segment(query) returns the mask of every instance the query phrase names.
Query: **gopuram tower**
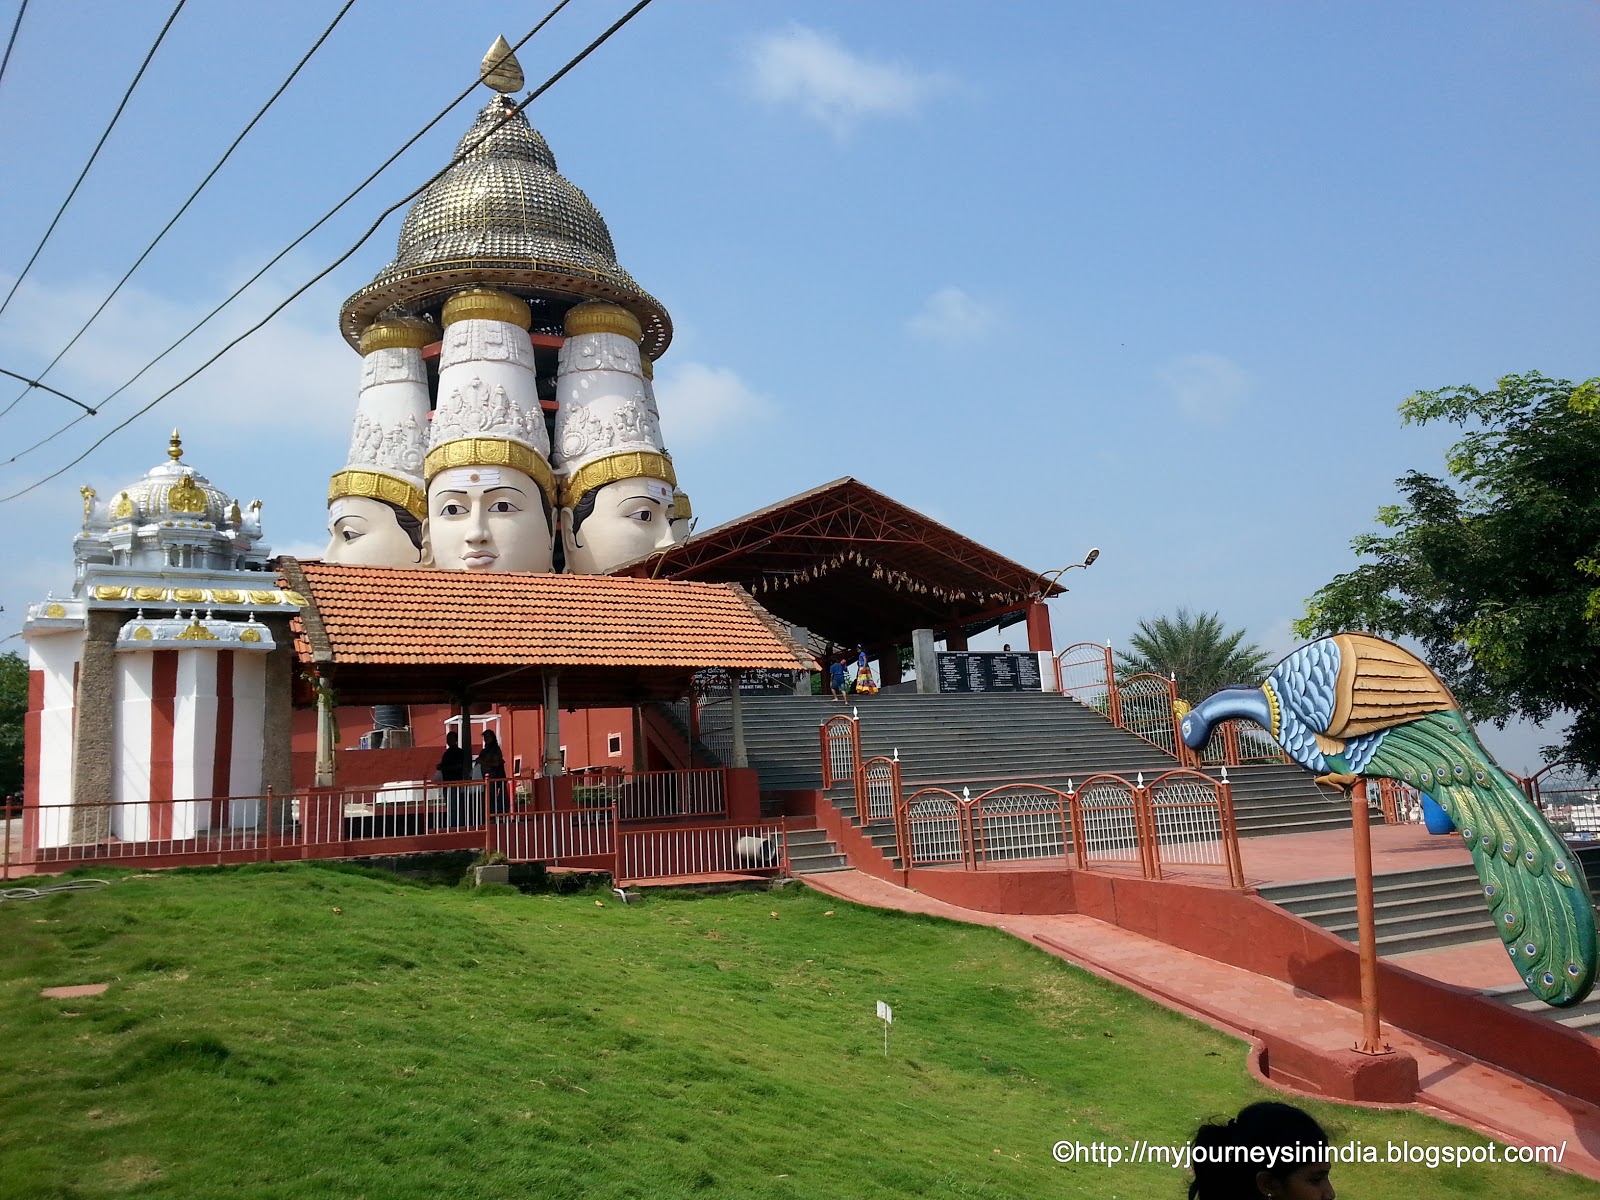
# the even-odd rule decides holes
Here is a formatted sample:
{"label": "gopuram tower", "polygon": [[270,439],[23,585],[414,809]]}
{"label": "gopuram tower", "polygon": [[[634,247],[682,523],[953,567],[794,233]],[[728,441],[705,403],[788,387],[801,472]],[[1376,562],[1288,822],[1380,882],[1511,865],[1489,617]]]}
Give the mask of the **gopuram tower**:
{"label": "gopuram tower", "polygon": [[418,197],[404,219],[394,259],[341,307],[341,332],[364,359],[347,464],[330,478],[328,561],[371,565],[489,571],[604,573],[684,536],[688,506],[665,448],[652,384],[653,364],[670,345],[672,326],[665,308],[620,267],[607,225],[582,191],[560,174],[550,148],[508,95],[523,88],[523,73],[502,37],[485,57],[479,78],[496,93],[458,145],[456,163]]}

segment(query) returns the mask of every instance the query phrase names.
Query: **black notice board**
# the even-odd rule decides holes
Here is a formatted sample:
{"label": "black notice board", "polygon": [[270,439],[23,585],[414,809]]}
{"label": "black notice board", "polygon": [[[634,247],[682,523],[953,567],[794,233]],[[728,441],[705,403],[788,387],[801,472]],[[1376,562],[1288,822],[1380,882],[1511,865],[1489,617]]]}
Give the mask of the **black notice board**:
{"label": "black notice board", "polygon": [[938,692],[944,693],[1041,691],[1041,683],[1037,655],[1030,653],[985,652],[939,652],[937,658]]}

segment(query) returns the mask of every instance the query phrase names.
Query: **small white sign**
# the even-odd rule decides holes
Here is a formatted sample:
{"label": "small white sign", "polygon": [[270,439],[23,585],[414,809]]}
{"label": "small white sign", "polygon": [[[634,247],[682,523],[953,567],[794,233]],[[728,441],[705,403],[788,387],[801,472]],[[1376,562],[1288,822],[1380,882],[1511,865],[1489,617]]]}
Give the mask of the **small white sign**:
{"label": "small white sign", "polygon": [[893,1014],[891,1006],[882,1001],[878,1001],[876,1006],[878,1018],[887,1023],[892,1023],[893,1019]]}

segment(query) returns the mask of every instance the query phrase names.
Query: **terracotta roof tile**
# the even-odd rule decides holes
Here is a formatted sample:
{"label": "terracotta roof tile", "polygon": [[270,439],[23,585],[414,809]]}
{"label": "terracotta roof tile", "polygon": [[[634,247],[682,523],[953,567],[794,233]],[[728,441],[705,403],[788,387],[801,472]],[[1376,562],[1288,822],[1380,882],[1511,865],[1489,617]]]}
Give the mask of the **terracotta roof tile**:
{"label": "terracotta roof tile", "polygon": [[311,605],[294,621],[296,653],[303,660],[329,656],[341,663],[441,664],[475,662],[515,665],[817,669],[814,661],[761,606],[736,586],[620,577],[396,570],[283,559],[279,563],[290,586],[300,586]]}

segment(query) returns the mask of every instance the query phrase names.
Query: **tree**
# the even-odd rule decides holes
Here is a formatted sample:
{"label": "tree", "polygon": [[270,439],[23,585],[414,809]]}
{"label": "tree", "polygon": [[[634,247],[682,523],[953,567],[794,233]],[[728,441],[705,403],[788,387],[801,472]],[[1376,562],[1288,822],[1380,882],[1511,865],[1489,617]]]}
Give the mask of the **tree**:
{"label": "tree", "polygon": [[28,701],[28,669],[25,660],[14,652],[0,654],[0,798],[21,791],[23,778],[24,724]]}
{"label": "tree", "polygon": [[1600,768],[1600,593],[1595,586],[1600,558],[1600,379],[1578,385],[1533,373],[1503,377],[1488,393],[1466,385],[1413,394],[1400,405],[1404,425],[1446,421],[1467,431],[1447,454],[1448,479],[1412,470],[1396,482],[1405,502],[1378,510],[1377,521],[1387,532],[1362,534],[1351,545],[1366,562],[1336,577],[1313,596],[1295,632],[1307,637],[1355,628],[1416,640],[1471,719],[1503,725],[1513,717],[1542,722],[1564,710],[1574,718],[1566,741],[1544,752]]}
{"label": "tree", "polygon": [[1138,630],[1130,639],[1132,652],[1117,651],[1117,667],[1125,676],[1146,673],[1175,677],[1180,697],[1197,703],[1216,691],[1232,684],[1257,684],[1269,671],[1272,662],[1256,644],[1242,644],[1246,635],[1243,629],[1227,633],[1217,613],[1192,614],[1181,607],[1173,618],[1159,617],[1139,622]]}

